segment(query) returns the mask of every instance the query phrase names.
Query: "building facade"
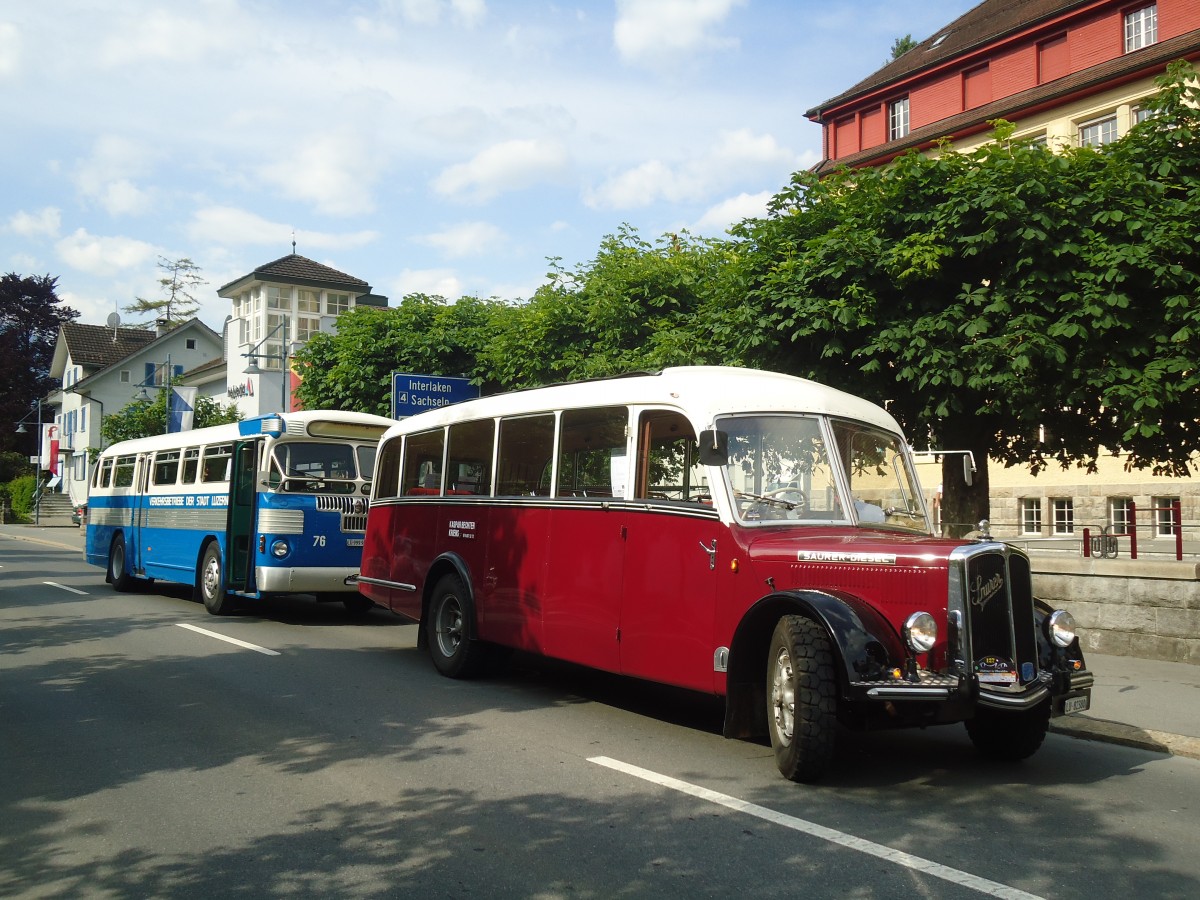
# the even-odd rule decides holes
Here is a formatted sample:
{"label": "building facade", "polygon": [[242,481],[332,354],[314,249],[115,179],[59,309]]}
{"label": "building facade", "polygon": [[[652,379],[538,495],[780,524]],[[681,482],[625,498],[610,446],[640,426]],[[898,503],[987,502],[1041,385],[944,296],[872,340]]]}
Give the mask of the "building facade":
{"label": "building facade", "polygon": [[1050,147],[1098,145],[1116,140],[1145,114],[1138,102],[1156,91],[1154,81],[1174,59],[1200,60],[1200,0],[1132,0],[986,0],[852,88],[805,113],[823,128],[823,158],[817,169],[881,165],[912,149],[926,151],[947,137],[956,148],[966,150],[989,140],[993,120],[1003,118],[1017,125],[1014,136],[1046,141]]}
{"label": "building facade", "polygon": [[103,415],[120,410],[144,390],[151,392],[163,389],[176,375],[222,356],[221,337],[197,318],[173,328],[153,330],[67,323],[60,328],[50,375],[61,380],[61,387],[47,401],[55,410],[55,421],[58,426],[58,449],[57,470],[61,478],[59,488],[76,503],[86,502],[90,462],[87,450],[103,446],[100,429]]}
{"label": "building facade", "polygon": [[[230,300],[233,308],[225,326],[225,394],[215,399],[236,404],[245,417],[292,410],[296,378],[289,363],[294,352],[318,332],[334,332],[338,316],[358,306],[387,306],[387,298],[373,294],[369,283],[294,253],[263,265],[218,289],[218,296]],[[199,381],[198,373],[187,373],[184,381]],[[206,375],[212,380],[212,369]]]}

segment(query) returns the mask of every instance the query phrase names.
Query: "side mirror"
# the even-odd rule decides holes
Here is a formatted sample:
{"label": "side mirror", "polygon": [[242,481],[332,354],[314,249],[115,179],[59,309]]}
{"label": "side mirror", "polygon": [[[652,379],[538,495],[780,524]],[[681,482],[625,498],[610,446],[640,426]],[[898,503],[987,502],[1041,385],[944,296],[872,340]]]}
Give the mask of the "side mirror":
{"label": "side mirror", "polygon": [[714,466],[725,466],[728,462],[728,435],[725,431],[713,430],[705,430],[700,433],[698,441],[699,459],[703,465]]}

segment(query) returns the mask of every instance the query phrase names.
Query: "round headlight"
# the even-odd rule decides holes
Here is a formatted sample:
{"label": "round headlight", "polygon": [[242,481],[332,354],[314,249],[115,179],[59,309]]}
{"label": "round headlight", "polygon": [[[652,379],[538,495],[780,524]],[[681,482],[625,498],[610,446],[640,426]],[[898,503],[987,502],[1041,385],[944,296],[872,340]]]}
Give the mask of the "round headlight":
{"label": "round headlight", "polygon": [[1077,634],[1077,627],[1073,616],[1067,610],[1055,610],[1049,617],[1047,625],[1050,638],[1057,646],[1065,648],[1069,646],[1075,641]]}
{"label": "round headlight", "polygon": [[275,540],[271,546],[271,553],[277,558],[282,558],[288,555],[289,551],[289,546],[285,540]]}
{"label": "round headlight", "polygon": [[904,640],[910,649],[917,653],[929,652],[937,641],[937,625],[932,615],[926,612],[919,612],[911,615],[904,624],[903,631]]}

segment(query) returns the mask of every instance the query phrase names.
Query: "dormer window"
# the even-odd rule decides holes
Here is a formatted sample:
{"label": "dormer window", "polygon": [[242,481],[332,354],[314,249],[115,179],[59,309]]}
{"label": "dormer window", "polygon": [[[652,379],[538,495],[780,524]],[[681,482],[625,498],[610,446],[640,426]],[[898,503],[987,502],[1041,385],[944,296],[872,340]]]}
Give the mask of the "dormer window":
{"label": "dormer window", "polygon": [[1126,13],[1124,19],[1125,52],[1131,52],[1157,43],[1157,16],[1156,3],[1143,7]]}

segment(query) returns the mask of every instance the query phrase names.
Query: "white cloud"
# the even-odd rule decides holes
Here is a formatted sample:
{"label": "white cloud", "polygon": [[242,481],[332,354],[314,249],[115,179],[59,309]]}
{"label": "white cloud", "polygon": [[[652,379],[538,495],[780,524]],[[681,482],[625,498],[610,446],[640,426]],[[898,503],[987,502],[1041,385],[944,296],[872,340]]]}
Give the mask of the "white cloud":
{"label": "white cloud", "polygon": [[81,192],[87,197],[98,202],[112,215],[140,214],[150,209],[152,204],[152,193],[139,188],[132,179],[150,169],[152,154],[145,146],[121,136],[101,135],[94,143],[90,156],[78,162],[75,170],[74,181]]}
{"label": "white cloud", "polygon": [[700,200],[749,176],[782,177],[797,169],[798,159],[793,153],[780,146],[772,135],[755,135],[747,129],[722,133],[714,147],[691,159],[673,166],[658,160],[650,160],[612,176],[598,186],[585,192],[584,198],[589,207],[605,209],[633,209],[646,207],[660,201],[676,203]]}
{"label": "white cloud", "polygon": [[311,138],[292,145],[292,152],[281,155],[278,161],[259,167],[259,173],[264,179],[278,187],[285,196],[313,203],[318,211],[334,215],[355,215],[374,210],[371,188],[377,174],[377,162],[372,159],[363,136],[346,134]]}
{"label": "white cloud", "polygon": [[767,206],[773,195],[769,190],[753,194],[742,193],[727,199],[709,208],[700,218],[690,230],[698,234],[712,235],[725,232],[731,226],[747,218],[757,218],[766,216]]}
{"label": "white cloud", "polygon": [[11,216],[7,224],[7,231],[25,237],[54,237],[58,235],[61,224],[61,214],[59,209],[54,207],[46,207],[34,213],[20,211]]}
{"label": "white cloud", "polygon": [[409,294],[420,293],[442,297],[453,300],[464,295],[463,283],[452,269],[405,270],[391,281],[391,297],[398,299]]}
{"label": "white cloud", "polygon": [[505,235],[502,230],[487,222],[476,221],[461,223],[441,231],[428,234],[417,238],[417,242],[439,249],[447,258],[460,258],[485,254],[493,251],[503,244]]}
{"label": "white cloud", "polygon": [[712,30],[723,21],[734,7],[745,4],[745,0],[617,0],[618,13],[613,30],[613,39],[619,53],[627,62],[658,67],[666,58],[700,50],[722,49],[737,46],[735,39],[715,35]]}
{"label": "white cloud", "polygon": [[[211,206],[197,210],[187,228],[188,239],[220,246],[262,246],[267,245],[284,246],[292,240],[293,229],[290,225],[270,221],[254,213],[228,206]],[[340,234],[301,230],[296,230],[294,234],[299,248],[342,249],[364,246],[378,239],[379,233],[369,230]]]}
{"label": "white cloud", "polygon": [[19,32],[15,25],[5,22],[0,22],[0,77],[15,74],[19,68],[22,54],[21,37]]}
{"label": "white cloud", "polygon": [[557,141],[513,140],[494,145],[482,151],[468,162],[451,166],[438,175],[434,182],[434,188],[439,194],[483,203],[503,192],[523,189],[537,183],[557,179],[566,170],[568,163],[567,150]]}
{"label": "white cloud", "polygon": [[132,6],[126,7],[124,18],[118,18],[107,39],[102,42],[99,49],[101,62],[109,66],[144,65],[149,60],[183,63],[201,59],[213,52],[223,52],[241,44],[234,39],[240,36],[239,24],[241,19],[236,3],[229,0],[211,0],[191,6],[190,15],[180,15],[173,11]]}
{"label": "white cloud", "polygon": [[480,24],[486,16],[486,5],[484,0],[395,0],[394,7],[404,19],[412,24],[428,26],[438,25],[444,12],[449,11],[451,18],[461,25],[472,28]]}
{"label": "white cloud", "polygon": [[159,251],[151,244],[130,238],[93,236],[81,228],[57,243],[56,248],[61,259],[73,268],[94,276],[111,276],[144,264],[148,261],[156,259]]}

